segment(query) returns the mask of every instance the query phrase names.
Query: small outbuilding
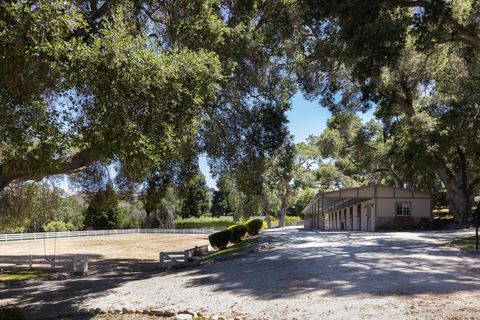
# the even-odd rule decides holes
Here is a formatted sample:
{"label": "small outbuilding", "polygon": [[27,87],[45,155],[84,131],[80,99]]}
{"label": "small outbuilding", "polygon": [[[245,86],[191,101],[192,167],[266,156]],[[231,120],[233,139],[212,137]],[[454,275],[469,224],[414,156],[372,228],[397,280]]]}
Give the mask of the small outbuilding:
{"label": "small outbuilding", "polygon": [[308,229],[331,230],[356,230],[371,231],[389,229],[415,229],[429,227],[431,222],[433,205],[432,204],[432,194],[428,192],[378,185],[371,185],[362,187],[319,193],[315,197],[304,209],[304,226]]}

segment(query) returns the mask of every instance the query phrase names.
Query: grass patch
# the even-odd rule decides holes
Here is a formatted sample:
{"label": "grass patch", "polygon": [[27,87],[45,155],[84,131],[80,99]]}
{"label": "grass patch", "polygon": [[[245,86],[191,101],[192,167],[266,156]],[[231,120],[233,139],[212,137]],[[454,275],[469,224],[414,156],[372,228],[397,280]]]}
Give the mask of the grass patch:
{"label": "grass patch", "polygon": [[205,228],[225,228],[235,223],[234,222],[232,217],[218,217],[220,218],[212,217],[202,217],[198,218],[191,218],[179,219],[175,220],[175,229],[184,229]]}
{"label": "grass patch", "polygon": [[471,250],[475,249],[475,236],[471,236],[471,237],[460,238],[453,241],[450,244],[463,250]]}
{"label": "grass patch", "polygon": [[244,240],[232,246],[228,247],[225,249],[216,251],[203,257],[198,260],[199,262],[203,262],[213,260],[240,252],[248,249],[258,244],[259,243],[259,239],[257,236],[256,238],[252,238]]}
{"label": "grass patch", "polygon": [[[207,228],[226,228],[236,223],[237,224],[243,223],[246,221],[234,221],[232,216],[225,216],[221,217],[211,217],[189,218],[180,218],[175,220],[175,229],[184,229]],[[286,216],[285,219],[286,222],[303,220],[300,217],[296,216]],[[276,226],[277,219],[271,216],[272,226]]]}
{"label": "grass patch", "polygon": [[45,277],[53,273],[52,271],[40,270],[35,270],[26,269],[22,270],[7,270],[2,273],[0,273],[0,283],[12,282],[29,280],[32,279],[36,278]]}

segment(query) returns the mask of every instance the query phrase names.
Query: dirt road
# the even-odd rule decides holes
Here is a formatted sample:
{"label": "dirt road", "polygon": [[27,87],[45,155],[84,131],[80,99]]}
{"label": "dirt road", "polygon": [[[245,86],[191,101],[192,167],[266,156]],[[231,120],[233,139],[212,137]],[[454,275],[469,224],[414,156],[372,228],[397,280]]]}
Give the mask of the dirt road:
{"label": "dirt road", "polygon": [[469,254],[443,245],[460,232],[371,233],[349,232],[312,232],[288,228],[267,232],[274,245],[272,249],[241,258],[174,273],[163,274],[154,272],[124,273],[40,284],[34,287],[4,288],[0,289],[0,303],[8,302],[31,307],[33,316],[48,315],[81,307],[124,308],[161,308],[174,311],[185,309],[200,310],[229,317],[240,315],[247,319],[446,319],[467,318],[480,319],[480,256]]}

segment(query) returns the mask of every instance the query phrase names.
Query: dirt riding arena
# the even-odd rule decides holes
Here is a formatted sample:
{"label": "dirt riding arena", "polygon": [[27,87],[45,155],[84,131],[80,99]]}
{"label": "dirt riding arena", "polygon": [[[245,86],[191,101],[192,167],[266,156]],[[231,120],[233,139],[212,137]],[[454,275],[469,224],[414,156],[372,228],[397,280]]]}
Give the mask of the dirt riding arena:
{"label": "dirt riding arena", "polygon": [[45,257],[50,258],[54,255],[58,258],[75,254],[82,255],[88,255],[90,258],[90,270],[97,270],[102,266],[109,267],[136,267],[159,262],[159,252],[164,251],[180,251],[202,245],[208,244],[207,236],[202,234],[195,235],[181,234],[126,234],[124,235],[94,236],[89,237],[67,238],[40,240],[24,241],[0,243],[0,267],[6,266],[4,262],[11,258],[27,257],[32,255],[38,259]]}
{"label": "dirt riding arena", "polygon": [[[77,311],[82,308],[111,310],[134,309],[157,309],[175,312],[190,310],[231,318],[238,316],[247,320],[339,319],[355,319],[450,320],[459,319],[480,320],[480,256],[445,245],[453,239],[472,235],[472,230],[405,232],[319,232],[293,228],[267,230],[262,237],[272,245],[268,249],[233,259],[185,269],[163,271],[153,261],[141,268],[131,269],[144,261],[127,259],[142,257],[156,259],[156,251],[162,250],[167,237],[171,237],[169,242],[180,250],[180,241],[190,238],[185,247],[206,242],[203,236],[141,236],[137,235],[106,238],[81,238],[75,248],[89,241],[107,241],[104,248],[99,242],[97,252],[112,265],[130,266],[68,279],[0,287],[0,304],[23,308],[30,319],[43,319]],[[88,245],[78,252],[93,251],[96,246]],[[139,248],[146,248],[151,254],[141,253]],[[28,245],[34,242],[24,242],[9,245]],[[123,244],[124,239],[132,239]],[[158,245],[152,243],[158,239]]]}

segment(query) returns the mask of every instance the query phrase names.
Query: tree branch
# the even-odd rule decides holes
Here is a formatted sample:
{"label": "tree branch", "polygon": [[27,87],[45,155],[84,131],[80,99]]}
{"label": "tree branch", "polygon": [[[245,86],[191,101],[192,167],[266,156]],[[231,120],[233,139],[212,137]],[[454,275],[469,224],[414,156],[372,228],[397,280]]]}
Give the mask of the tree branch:
{"label": "tree branch", "polygon": [[90,24],[94,23],[96,20],[102,17],[106,14],[108,13],[108,12],[112,7],[118,0],[106,0],[101,7],[97,9],[95,6],[95,8],[96,10],[92,12],[88,18],[88,19],[90,22]]}
{"label": "tree branch", "polygon": [[67,158],[42,172],[33,173],[27,170],[17,169],[8,169],[10,166],[1,166],[0,171],[0,190],[3,190],[9,184],[14,181],[19,181],[19,182],[31,180],[40,180],[47,176],[61,174],[69,174],[83,169],[93,162],[95,160],[89,151],[84,150],[79,152],[78,153]]}

